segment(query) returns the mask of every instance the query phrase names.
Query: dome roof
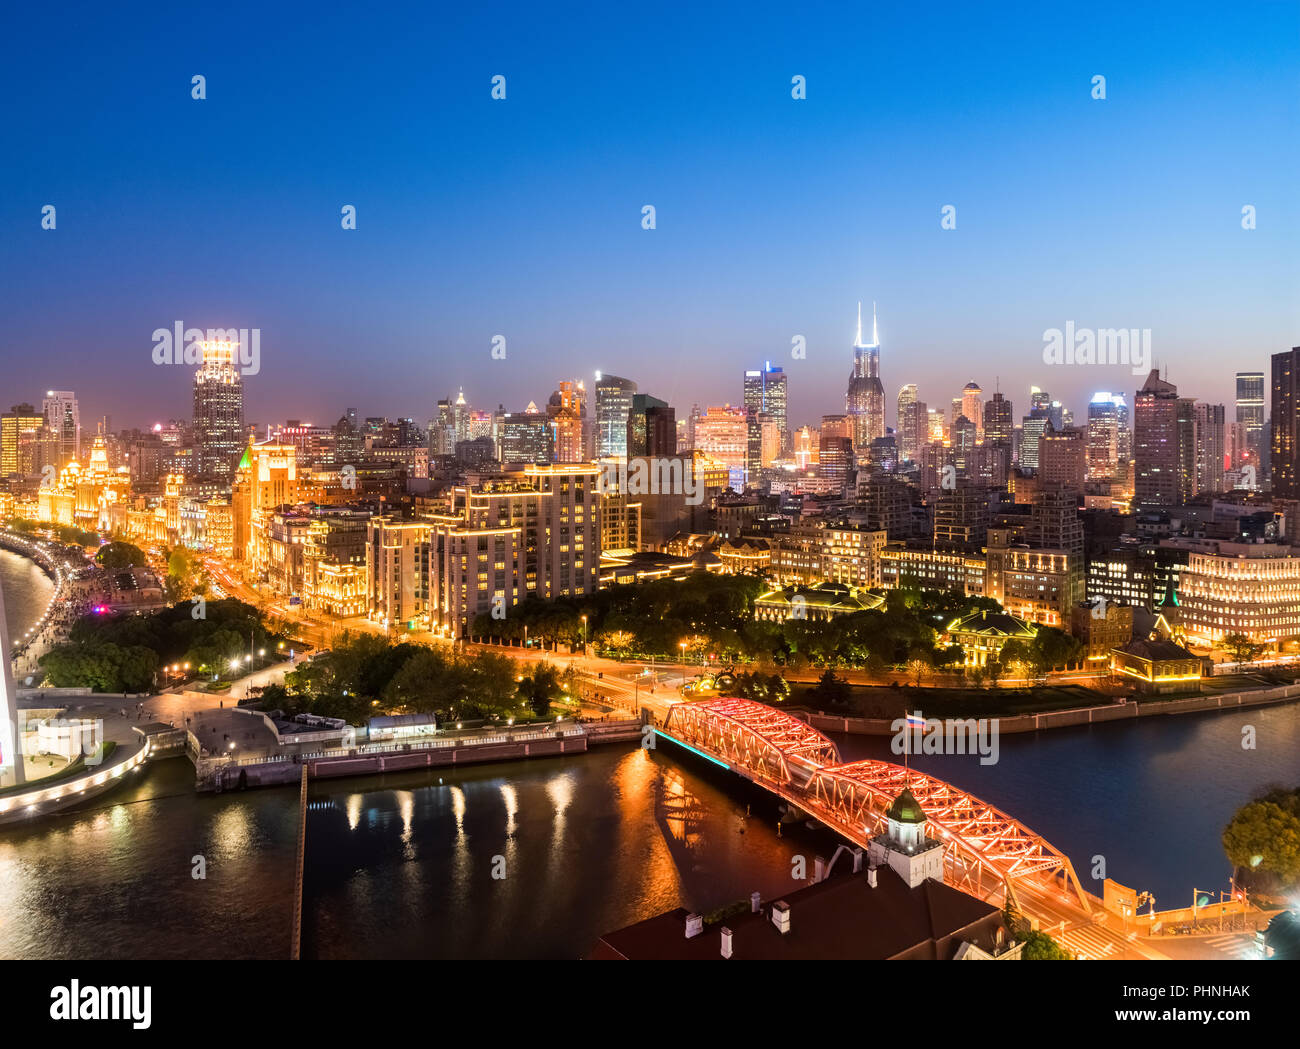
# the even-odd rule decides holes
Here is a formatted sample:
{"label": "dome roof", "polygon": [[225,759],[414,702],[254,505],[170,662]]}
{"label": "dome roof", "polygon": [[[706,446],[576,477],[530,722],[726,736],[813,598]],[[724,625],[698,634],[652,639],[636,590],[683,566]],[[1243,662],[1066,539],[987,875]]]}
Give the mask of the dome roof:
{"label": "dome roof", "polygon": [[900,793],[894,800],[886,813],[886,818],[902,823],[920,824],[926,822],[927,818],[918,802],[908,788],[904,787]]}

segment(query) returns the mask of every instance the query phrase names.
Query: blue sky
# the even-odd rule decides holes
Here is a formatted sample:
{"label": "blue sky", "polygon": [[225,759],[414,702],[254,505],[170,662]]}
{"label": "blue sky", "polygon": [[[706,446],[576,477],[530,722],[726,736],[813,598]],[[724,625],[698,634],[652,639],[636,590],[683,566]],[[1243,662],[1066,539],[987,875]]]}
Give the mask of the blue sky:
{"label": "blue sky", "polygon": [[[53,387],[77,390],[85,422],[107,412],[118,427],[189,414],[189,372],[150,363],[151,332],[172,325],[261,328],[263,365],[245,391],[249,421],[337,418],[343,409],[427,419],[434,401],[463,385],[475,406],[540,404],[562,378],[614,371],[679,407],[741,399],[741,372],[768,359],[788,369],[793,424],[842,410],[857,300],[879,302],[883,379],[890,401],[911,380],[930,405],[946,405],[968,379],[1003,388],[1023,413],[1033,383],[1080,411],[1093,390],[1137,388],[1129,369],[1045,367],[1042,331],[1057,326],[1151,328],[1155,356],[1185,395],[1230,402],[1233,370],[1266,368],[1268,354],[1300,343],[1300,230],[1295,189],[1300,163],[1300,4],[1257,4],[853,5],[782,4],[663,9],[661,5],[394,6],[382,12],[233,4],[217,10],[89,5],[17,16],[0,67],[6,110],[0,178],[0,397],[4,407]],[[42,205],[57,206],[57,230],[40,229]],[[207,100],[190,99],[190,77],[207,77]],[[342,205],[357,207],[357,230],[339,228]],[[507,336],[507,360],[489,358],[493,335]],[[492,75],[506,76],[507,100],[490,99]],[[807,338],[807,360],[789,359],[793,335]],[[790,99],[793,75],[807,77],[807,100]],[[957,207],[957,229],[940,229],[940,209]],[[1242,205],[1256,207],[1258,229],[1241,229]],[[655,205],[657,229],[641,229],[642,205]],[[1107,99],[1090,97],[1093,75],[1106,76]]]}

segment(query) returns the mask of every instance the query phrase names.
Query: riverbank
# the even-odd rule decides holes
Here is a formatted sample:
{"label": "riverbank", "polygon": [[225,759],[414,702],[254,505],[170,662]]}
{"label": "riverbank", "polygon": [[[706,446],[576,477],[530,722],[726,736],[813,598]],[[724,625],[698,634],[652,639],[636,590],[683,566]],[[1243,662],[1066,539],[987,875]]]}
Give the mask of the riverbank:
{"label": "riverbank", "polygon": [[[1171,699],[1132,700],[1104,705],[995,718],[1000,734],[1021,733],[1073,727],[1161,715],[1173,715],[1281,704],[1300,700],[1300,683],[1276,688],[1218,695],[1197,696]],[[862,735],[891,736],[897,731],[895,720],[852,717],[798,709],[790,711],[820,731]],[[968,717],[979,718],[979,713],[972,712]]]}

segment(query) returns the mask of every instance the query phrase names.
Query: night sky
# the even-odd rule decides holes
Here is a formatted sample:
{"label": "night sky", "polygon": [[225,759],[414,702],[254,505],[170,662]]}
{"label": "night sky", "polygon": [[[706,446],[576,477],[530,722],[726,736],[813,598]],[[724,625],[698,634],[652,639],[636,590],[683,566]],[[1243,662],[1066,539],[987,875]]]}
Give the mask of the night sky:
{"label": "night sky", "polygon": [[[474,406],[542,404],[561,378],[616,372],[679,408],[741,399],[741,372],[769,360],[788,369],[792,425],[842,410],[858,299],[878,302],[889,423],[900,384],[915,381],[928,404],[945,407],[968,379],[1005,391],[1023,415],[1034,383],[1082,413],[1093,391],[1139,387],[1130,369],[1044,366],[1043,330],[1062,326],[1151,328],[1155,357],[1184,395],[1231,404],[1235,369],[1266,370],[1268,355],[1299,343],[1300,4],[1271,4],[840,5],[412,5],[347,12],[322,5],[98,5],[10,10],[0,80],[5,113],[0,181],[0,408],[62,388],[79,393],[84,428],[106,412],[116,428],[189,415],[191,370],[152,364],[152,331],[173,326],[261,328],[262,369],[245,388],[248,420],[335,420],[345,408],[427,421],[435,401],[462,386]],[[343,205],[357,207],[357,230],[340,228]],[[807,338],[807,360],[790,360],[793,336]],[[495,334],[507,337],[507,360],[490,359]],[[957,207],[957,229],[939,228],[944,205]],[[506,101],[490,98],[493,75],[506,76]],[[791,99],[792,76],[806,76],[806,100]],[[45,204],[57,207],[57,229],[40,228]],[[193,75],[206,76],[206,100],[191,99]],[[657,229],[641,229],[644,204],[656,207]],[[1258,229],[1241,229],[1245,204],[1256,207]],[[1090,97],[1095,74],[1106,76],[1106,100]]]}

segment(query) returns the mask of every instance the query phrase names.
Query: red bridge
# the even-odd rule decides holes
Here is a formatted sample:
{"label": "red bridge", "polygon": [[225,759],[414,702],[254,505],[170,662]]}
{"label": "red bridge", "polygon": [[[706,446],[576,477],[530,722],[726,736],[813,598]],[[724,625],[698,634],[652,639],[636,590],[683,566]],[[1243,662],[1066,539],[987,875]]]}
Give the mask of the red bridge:
{"label": "red bridge", "polygon": [[672,704],[659,733],[698,751],[758,783],[864,848],[871,838],[885,830],[885,811],[906,784],[925,812],[935,836],[945,843],[945,862],[949,882],[984,899],[997,894],[1018,903],[1015,889],[1036,883],[1034,895],[1061,889],[1075,897],[1085,913],[1091,913],[1088,894],[1084,891],[1067,856],[1007,814],[942,780],[888,762],[872,760],[841,763],[837,745],[803,721],[763,704],[739,698],[722,698],[710,701]]}

